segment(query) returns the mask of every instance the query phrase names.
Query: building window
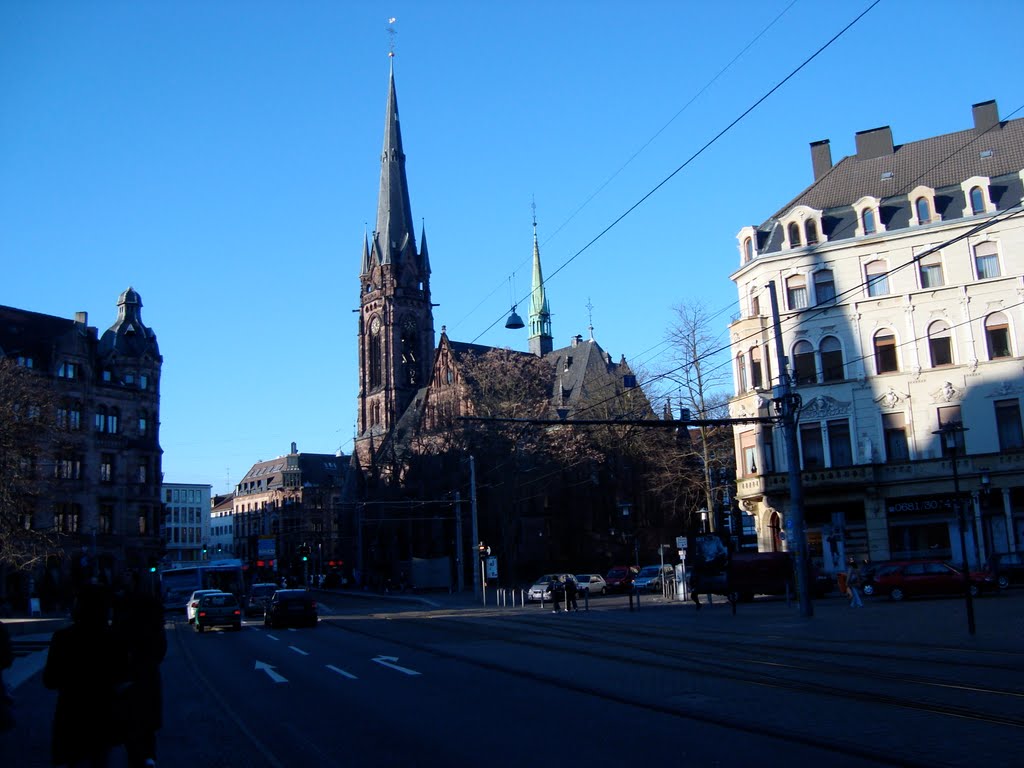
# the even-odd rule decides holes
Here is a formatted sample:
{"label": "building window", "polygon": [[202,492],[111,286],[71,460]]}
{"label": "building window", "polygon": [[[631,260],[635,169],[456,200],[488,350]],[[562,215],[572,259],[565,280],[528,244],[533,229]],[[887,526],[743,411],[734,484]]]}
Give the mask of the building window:
{"label": "building window", "polygon": [[881,374],[898,371],[898,362],[896,350],[896,341],[894,335],[885,331],[877,332],[874,338],[874,355],[876,367],[876,373]]}
{"label": "building window", "polygon": [[113,454],[105,453],[101,455],[100,470],[100,482],[109,483],[113,481],[113,470],[114,458]]}
{"label": "building window", "polygon": [[813,347],[807,340],[801,340],[794,345],[793,350],[793,363],[795,383],[798,384],[817,383],[817,378]]}
{"label": "building window", "polygon": [[864,235],[870,235],[876,233],[876,222],[874,210],[871,208],[865,208],[861,215],[861,221]]}
{"label": "building window", "polygon": [[148,376],[145,374],[140,374],[139,379],[139,390],[148,390]]}
{"label": "building window", "polygon": [[764,386],[764,382],[761,359],[761,351],[759,347],[753,347],[750,351],[750,356],[751,386],[756,389],[760,389]]}
{"label": "building window", "polygon": [[805,236],[807,245],[813,245],[818,243],[818,232],[816,222],[812,219],[810,219],[805,222]]}
{"label": "building window", "polygon": [[112,376],[112,370],[104,368],[102,371],[101,377],[103,382],[111,382],[113,377]]}
{"label": "building window", "polygon": [[941,287],[944,284],[941,257],[939,253],[933,253],[920,259],[918,265],[921,289],[925,289]]}
{"label": "building window", "polygon": [[[961,407],[958,405],[953,406],[945,406],[937,408],[938,424],[940,430],[950,427],[962,427]],[[965,452],[964,431],[961,429],[956,429],[952,431],[955,436],[955,446],[957,454],[962,456]],[[939,440],[943,457],[950,457],[952,449],[946,445],[946,440],[939,436]]]}
{"label": "building window", "polygon": [[744,262],[750,262],[753,258],[754,255],[753,250],[753,239],[749,237],[744,240],[743,246]]}
{"label": "building window", "polygon": [[737,382],[738,394],[742,394],[747,391],[746,362],[745,357],[743,353],[738,353],[736,360]]}
{"label": "building window", "polygon": [[68,430],[77,431],[81,429],[81,406],[77,403],[73,403],[68,408],[67,414],[68,422]]}
{"label": "building window", "polygon": [[814,278],[815,298],[818,305],[822,304],[834,302],[836,297],[835,287],[833,273],[831,270],[820,270],[814,273]]}
{"label": "building window", "polygon": [[1008,330],[1008,324],[1006,316],[1000,312],[996,312],[985,318],[985,334],[989,359],[997,359],[1011,356],[1010,342]]}
{"label": "building window", "polygon": [[145,436],[147,432],[148,421],[146,412],[143,411],[139,413],[138,420],[138,434],[141,436]]}
{"label": "building window", "polygon": [[842,381],[845,377],[842,350],[839,340],[833,336],[826,336],[822,341],[820,345],[822,372],[823,381],[827,382]]}
{"label": "building window", "polygon": [[1024,448],[1024,430],[1022,430],[1021,413],[1019,399],[995,401],[995,408],[996,421],[1000,451],[1017,450]]}
{"label": "building window", "polygon": [[985,212],[984,196],[982,190],[979,186],[971,187],[969,194],[972,214],[980,214]]}
{"label": "building window", "polygon": [[114,531],[113,521],[114,517],[114,509],[112,504],[101,504],[99,511],[99,534],[112,534]]}
{"label": "building window", "polygon": [[786,282],[788,309],[793,310],[805,309],[808,305],[808,301],[806,283],[806,278],[802,275],[795,275],[788,278]]}
{"label": "building window", "polygon": [[756,290],[751,292],[750,299],[750,305],[751,317],[757,317],[761,315],[759,298],[759,294]]}
{"label": "building window", "polygon": [[904,413],[889,413],[882,416],[886,455],[888,461],[904,461],[909,459],[909,450],[905,418]]}
{"label": "building window", "polygon": [[144,485],[147,481],[148,471],[148,462],[144,460],[139,462],[137,469],[137,482]]}
{"label": "building window", "polygon": [[146,535],[147,531],[147,515],[144,507],[140,512],[138,516],[138,533],[141,535]]}
{"label": "building window", "polygon": [[369,354],[370,388],[376,388],[382,386],[382,348],[381,335],[378,328],[377,332],[373,332],[374,324],[371,324],[371,335],[369,345]]}
{"label": "building window", "polygon": [[931,219],[930,205],[928,199],[924,197],[918,197],[915,203],[915,210],[917,215],[918,223],[923,224],[929,223]]}
{"label": "building window", "polygon": [[66,534],[71,534],[76,533],[80,530],[81,520],[81,505],[76,503],[66,503],[55,506],[54,527],[57,533]]}
{"label": "building window", "polygon": [[79,378],[79,364],[65,361],[60,364],[57,373],[58,378],[74,380]]}
{"label": "building window", "polygon": [[54,474],[57,479],[66,480],[76,480],[81,479],[81,460],[71,457],[60,458],[55,462],[54,469]]}
{"label": "building window", "polygon": [[932,367],[953,365],[951,332],[947,324],[940,320],[932,323],[928,330],[928,341]]}
{"label": "building window", "polygon": [[801,451],[803,459],[803,469],[824,468],[824,450],[820,422],[800,425],[800,435]]}
{"label": "building window", "polygon": [[97,408],[95,415],[95,430],[98,432],[105,432],[107,425],[107,407],[102,405]]}
{"label": "building window", "polygon": [[830,466],[835,467],[849,466],[853,464],[852,446],[850,436],[849,422],[845,419],[827,421],[827,429],[829,444]]}
{"label": "building window", "polygon": [[791,222],[788,227],[789,244],[790,248],[795,248],[801,246],[800,226],[795,222]]}
{"label": "building window", "polygon": [[119,409],[115,407],[110,410],[107,419],[107,427],[106,431],[111,434],[117,434],[119,431]]}
{"label": "building window", "polygon": [[30,369],[34,367],[34,362],[32,357],[26,356],[18,356],[16,359],[16,365]]}
{"label": "building window", "polygon": [[974,248],[975,266],[978,280],[1000,277],[1001,273],[998,257],[998,252],[996,242],[987,241],[978,244]]}
{"label": "building window", "polygon": [[880,260],[876,260],[865,265],[865,271],[868,295],[872,297],[887,295],[889,291],[887,269],[886,263]]}

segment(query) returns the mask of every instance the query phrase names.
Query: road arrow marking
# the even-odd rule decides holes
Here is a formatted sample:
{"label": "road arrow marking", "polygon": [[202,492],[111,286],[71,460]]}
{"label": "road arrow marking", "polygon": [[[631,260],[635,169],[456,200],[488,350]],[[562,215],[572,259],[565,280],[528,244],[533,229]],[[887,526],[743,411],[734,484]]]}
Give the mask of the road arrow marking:
{"label": "road arrow marking", "polygon": [[255,664],[255,669],[265,671],[274,683],[278,683],[289,682],[286,678],[276,672],[274,666],[258,661]]}
{"label": "road arrow marking", "polygon": [[356,676],[346,671],[336,667],[332,665],[326,665],[327,668],[341,675],[350,679],[358,679]]}
{"label": "road arrow marking", "polygon": [[422,674],[417,671],[400,666],[396,664],[398,657],[384,656],[379,656],[372,659],[372,661],[381,665],[412,676],[419,675]]}
{"label": "road arrow marking", "polygon": [[288,646],[291,650],[304,656],[308,656],[310,654],[301,649],[294,646]]}

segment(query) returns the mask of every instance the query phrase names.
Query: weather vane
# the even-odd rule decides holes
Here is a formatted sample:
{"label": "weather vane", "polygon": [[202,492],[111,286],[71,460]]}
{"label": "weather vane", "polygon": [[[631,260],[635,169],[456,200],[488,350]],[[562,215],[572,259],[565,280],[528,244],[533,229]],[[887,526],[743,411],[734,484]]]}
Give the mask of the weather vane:
{"label": "weather vane", "polygon": [[395,54],[395,38],[397,34],[397,30],[394,26],[397,20],[396,17],[389,17],[388,22],[387,30],[389,37],[389,52],[388,54],[389,58],[394,58]]}
{"label": "weather vane", "polygon": [[588,311],[588,327],[590,335],[590,339],[593,340],[593,329],[592,311],[594,307],[591,302],[589,295],[587,302],[585,306]]}

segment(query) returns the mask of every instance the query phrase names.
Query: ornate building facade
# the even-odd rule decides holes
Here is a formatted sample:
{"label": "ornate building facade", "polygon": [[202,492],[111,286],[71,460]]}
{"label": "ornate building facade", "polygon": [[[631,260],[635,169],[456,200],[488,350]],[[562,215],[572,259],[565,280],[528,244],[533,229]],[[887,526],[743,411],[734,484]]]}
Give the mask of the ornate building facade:
{"label": "ornate building facade", "polygon": [[[1024,187],[1024,120],[1000,121],[995,101],[973,106],[974,126],[966,130],[896,145],[889,126],[856,134],[856,153],[833,164],[828,140],[811,144],[814,182],[761,225],[744,227],[738,234],[740,268],[730,276],[738,290],[742,316],[730,325],[735,387],[731,416],[773,415],[773,389],[781,367],[775,353],[769,282],[776,288],[787,373],[802,401],[798,425],[799,460],[805,497],[806,532],[812,559],[828,572],[838,570],[849,556],[877,560],[940,557],[961,562],[959,504],[963,506],[967,561],[976,566],[993,553],[1024,548],[1024,440],[1021,417],[1024,312],[1024,228],[1020,216]],[[737,499],[755,517],[761,550],[783,549],[794,532],[787,524],[789,496],[782,429],[758,426],[736,429]],[[944,441],[943,429],[955,432],[954,443]]]}

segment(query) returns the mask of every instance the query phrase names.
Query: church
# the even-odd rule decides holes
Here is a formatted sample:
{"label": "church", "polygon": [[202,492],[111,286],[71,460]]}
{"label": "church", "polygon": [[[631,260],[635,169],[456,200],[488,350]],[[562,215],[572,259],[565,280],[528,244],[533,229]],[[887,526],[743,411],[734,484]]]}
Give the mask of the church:
{"label": "church", "polygon": [[[510,563],[600,568],[616,558],[607,540],[621,524],[622,509],[636,503],[621,485],[628,472],[613,472],[602,450],[577,448],[588,460],[565,463],[567,434],[560,435],[563,452],[553,468],[550,454],[519,463],[524,438],[466,420],[505,416],[535,419],[657,419],[624,356],[617,363],[593,338],[575,334],[567,347],[554,349],[551,318],[534,220],[532,282],[526,352],[450,340],[443,325],[436,345],[431,292],[432,269],[424,227],[418,238],[414,230],[392,59],[389,78],[375,231],[363,238],[359,275],[358,361],[359,393],[353,461],[364,479],[362,508],[372,510],[359,520],[359,553],[370,568],[390,570],[414,557],[461,555],[451,551],[457,514],[452,489],[462,488],[464,501],[477,490],[466,487],[466,453],[475,451],[480,475],[479,538],[490,538]],[[416,525],[424,515],[411,511],[424,505],[435,507],[430,513],[441,525]],[[533,440],[550,443],[552,429],[532,428]],[[559,540],[559,529],[571,530],[575,545]],[[507,328],[524,327],[514,309]],[[516,452],[516,462],[502,456],[506,449]],[[396,504],[406,511],[395,515]],[[596,547],[584,546],[593,537]]]}

